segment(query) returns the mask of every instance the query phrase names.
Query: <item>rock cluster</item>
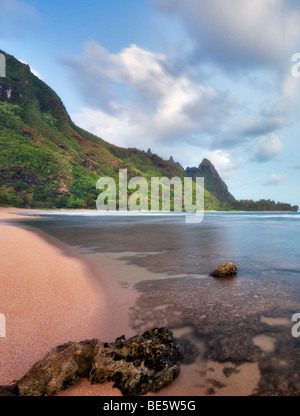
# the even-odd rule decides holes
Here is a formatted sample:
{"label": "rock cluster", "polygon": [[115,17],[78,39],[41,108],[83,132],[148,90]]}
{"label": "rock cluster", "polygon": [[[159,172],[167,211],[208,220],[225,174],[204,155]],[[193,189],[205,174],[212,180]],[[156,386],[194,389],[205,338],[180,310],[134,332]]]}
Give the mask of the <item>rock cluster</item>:
{"label": "rock cluster", "polygon": [[227,263],[222,265],[221,265],[213,272],[210,275],[213,277],[223,278],[224,277],[228,277],[232,276],[237,275],[238,271],[238,270],[234,263],[230,262]]}
{"label": "rock cluster", "polygon": [[48,353],[43,360],[36,363],[22,379],[18,381],[16,385],[8,390],[4,387],[0,390],[0,394],[17,394],[22,396],[45,395],[53,395],[84,378],[88,378],[92,384],[100,384],[106,381],[114,381],[114,387],[119,388],[124,395],[135,396],[157,391],[172,381],[180,372],[179,362],[183,357],[183,349],[175,340],[171,331],[166,328],[156,329],[141,334],[127,340],[122,336],[113,343],[102,343],[97,340],[89,340],[78,343],[69,343],[55,348]]}

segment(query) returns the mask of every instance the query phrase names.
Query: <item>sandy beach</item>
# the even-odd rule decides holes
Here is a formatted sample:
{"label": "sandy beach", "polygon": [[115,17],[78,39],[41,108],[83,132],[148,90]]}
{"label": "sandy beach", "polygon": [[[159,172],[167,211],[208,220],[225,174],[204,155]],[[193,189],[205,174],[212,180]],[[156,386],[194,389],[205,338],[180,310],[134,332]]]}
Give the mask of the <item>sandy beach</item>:
{"label": "sandy beach", "polygon": [[[229,318],[233,320],[232,307],[238,319],[241,308],[246,316],[254,314],[253,335],[259,326],[258,336],[252,337],[249,342],[262,351],[262,358],[272,357],[281,336],[289,337],[289,321],[285,314],[285,309],[294,310],[299,303],[293,301],[281,300],[275,296],[273,285],[265,287],[262,279],[255,282],[246,276],[238,280],[235,285],[227,284],[221,286],[206,274],[167,274],[174,262],[173,256],[171,265],[167,260],[160,246],[150,238],[148,255],[144,258],[144,251],[135,252],[135,245],[140,245],[140,240],[135,241],[133,246],[127,246],[127,233],[123,229],[125,247],[119,237],[119,227],[102,229],[100,235],[91,235],[93,227],[88,229],[89,239],[85,240],[82,230],[74,234],[71,227],[72,245],[68,245],[68,239],[59,238],[68,231],[60,226],[57,238],[39,228],[34,229],[8,224],[6,220],[20,218],[22,213],[37,213],[41,211],[0,208],[0,314],[4,314],[6,319],[6,338],[0,338],[0,385],[7,385],[22,377],[35,362],[43,358],[53,347],[69,342],[97,338],[102,341],[113,342],[115,338],[124,334],[128,338],[147,329],[162,326],[173,328],[174,337],[188,339],[198,351],[197,357],[190,364],[182,364],[180,376],[169,385],[153,395],[162,396],[204,396],[210,394],[208,389],[215,385],[215,394],[219,396],[245,396],[253,394],[257,390],[262,375],[257,359],[237,365],[230,361],[222,362],[206,358],[207,346],[202,338],[195,333],[195,327],[180,320],[190,313],[186,305],[193,304],[193,317],[196,312],[195,325],[211,313],[207,326],[227,313]],[[120,396],[121,392],[110,383],[92,386],[86,379],[57,395],[82,396]],[[272,332],[272,336],[264,336],[264,330],[269,335],[273,325],[281,325],[283,333]],[[282,303],[282,311],[273,316],[265,313],[276,304],[276,311]],[[92,247],[104,244],[108,239],[111,243],[102,250],[94,252]],[[166,259],[159,262],[159,270],[155,265],[155,253]],[[181,279],[193,289],[182,292]],[[215,317],[215,309],[220,306],[223,315]],[[227,329],[234,331],[227,336],[236,336],[232,325]],[[188,264],[192,266],[194,257],[188,257]],[[248,320],[241,329],[246,333]],[[149,267],[140,267],[141,258],[145,264]],[[224,371],[229,369],[231,376],[227,377]],[[36,218],[28,217],[27,225]],[[109,250],[112,244],[116,252]],[[80,245],[81,240],[89,242]],[[175,325],[172,320],[176,314]]]}
{"label": "sandy beach", "polygon": [[[1,221],[19,217],[12,213],[24,211],[15,209],[0,209],[0,313],[6,317],[6,338],[0,338],[0,385],[8,385],[23,376],[35,362],[41,359],[55,346],[71,341],[79,341],[92,338],[107,339],[103,327],[108,309],[103,292],[98,282],[84,263],[72,257],[68,257],[61,249],[50,244],[36,234],[24,229],[13,226],[1,224]],[[96,386],[91,390],[98,395],[121,395],[117,389],[112,389],[112,383],[100,386]],[[76,394],[90,394],[88,382],[76,388]]]}
{"label": "sandy beach", "polygon": [[[48,235],[38,234],[27,229],[5,223],[7,219],[22,218],[17,214],[28,213],[38,213],[39,211],[9,208],[0,210],[0,313],[6,316],[6,338],[0,338],[0,385],[9,385],[23,376],[35,362],[43,358],[53,347],[69,342],[97,338],[103,341],[113,342],[118,335],[126,334],[126,339],[136,333],[124,319],[120,320],[119,315],[127,316],[128,304],[120,302],[125,294],[118,282],[122,281],[125,263],[116,260],[120,255],[100,255],[95,264],[85,255],[75,250],[71,251],[66,245]],[[182,366],[180,376],[169,385],[154,395],[163,396],[177,396],[206,395],[206,379],[199,377],[199,362],[188,366]],[[246,364],[239,369],[239,374],[232,376],[230,385],[218,393],[221,395],[250,395],[259,380],[259,372],[256,364]],[[122,396],[121,392],[110,383],[92,386],[87,380],[83,380],[78,384],[60,392],[58,396]],[[224,382],[223,367],[216,363],[211,362],[208,367],[215,368],[215,375],[220,382]],[[141,278],[141,270],[138,266],[130,265],[130,275],[134,281]],[[143,270],[144,278],[150,280],[157,276]],[[135,303],[136,294],[134,290],[130,295],[131,302]],[[208,365],[203,362],[200,366],[204,371]],[[246,377],[248,382],[244,383]]]}

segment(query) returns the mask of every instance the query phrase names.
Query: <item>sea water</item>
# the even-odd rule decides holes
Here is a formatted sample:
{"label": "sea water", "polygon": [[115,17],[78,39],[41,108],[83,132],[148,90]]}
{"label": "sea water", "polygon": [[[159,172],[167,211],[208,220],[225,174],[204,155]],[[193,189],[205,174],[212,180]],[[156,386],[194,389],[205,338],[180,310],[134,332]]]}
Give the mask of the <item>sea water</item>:
{"label": "sea water", "polygon": [[[123,321],[130,334],[139,333],[154,327],[169,326],[183,343],[186,351],[185,358],[182,366],[191,394],[225,395],[230,394],[300,394],[300,338],[292,337],[292,316],[300,311],[300,213],[206,213],[202,223],[186,224],[183,215],[101,215],[97,212],[40,212],[34,221],[22,219],[21,223],[44,232],[77,249],[78,253],[101,269],[105,259],[110,259],[113,265],[111,279],[122,288],[122,299],[116,295],[112,305],[121,325]],[[238,266],[238,276],[227,279],[216,279],[208,276],[216,267],[231,260]],[[133,303],[132,290],[136,295]]]}

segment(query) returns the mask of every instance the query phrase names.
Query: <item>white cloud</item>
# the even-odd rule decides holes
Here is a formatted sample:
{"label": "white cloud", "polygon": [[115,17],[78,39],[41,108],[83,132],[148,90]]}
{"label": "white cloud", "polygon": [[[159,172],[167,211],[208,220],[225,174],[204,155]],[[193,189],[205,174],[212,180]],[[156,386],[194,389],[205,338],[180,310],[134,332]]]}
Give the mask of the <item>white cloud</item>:
{"label": "white cloud", "polygon": [[228,0],[224,1],[216,0],[189,0],[184,2],[180,0],[151,0],[158,9],[174,14],[182,19],[188,32],[194,41],[196,53],[201,60],[208,59],[217,62],[227,68],[239,67],[245,65],[252,67],[264,65],[282,65],[293,54],[295,46],[300,35],[300,28],[299,24],[300,12],[294,2],[287,0]]}
{"label": "white cloud", "polygon": [[276,174],[272,174],[269,179],[263,182],[262,184],[266,186],[275,186],[280,184],[286,180],[286,177],[282,175]]}
{"label": "white cloud", "polygon": [[270,135],[259,138],[259,142],[258,149],[256,153],[255,158],[258,162],[265,162],[269,161],[273,159],[281,153],[283,149],[283,145],[278,137],[274,134],[270,134]]}
{"label": "white cloud", "polygon": [[[223,69],[224,84],[233,79],[233,84],[228,87],[235,90],[234,82],[237,80],[241,93],[236,92],[244,112],[231,118],[229,128],[215,138],[215,147],[234,147],[259,136],[271,134],[294,122],[298,115],[295,110],[299,106],[300,88],[300,83],[291,76],[291,57],[297,50],[300,40],[300,9],[299,2],[292,0],[228,0],[224,1],[216,0],[189,0],[185,2],[178,0],[151,0],[157,10],[166,12],[168,19],[173,15],[182,20],[187,33],[195,45],[192,55],[187,49],[185,58],[187,63],[194,66],[197,62],[200,68],[207,64],[210,69],[210,77],[215,72],[219,73]],[[256,78],[266,87],[264,91],[252,82]],[[250,112],[246,109],[251,99],[253,104]],[[249,98],[248,102],[244,99],[247,94]]]}
{"label": "white cloud", "polygon": [[165,157],[171,155],[185,166],[199,163],[204,155],[211,159],[224,178],[230,178],[245,162],[248,147],[257,162],[265,162],[274,159],[282,153],[283,145],[277,135],[278,131],[294,122],[299,96],[299,81],[291,77],[290,68],[292,51],[300,37],[300,27],[297,20],[300,16],[299,6],[293,7],[292,0],[243,0],[229,0],[225,2],[218,0],[152,0],[159,10],[168,10],[168,18],[172,12],[183,19],[190,37],[194,42],[194,56],[190,55],[190,43],[186,50],[182,47],[180,60],[163,53],[153,52],[132,44],[116,53],[111,53],[96,42],[87,43],[82,54],[64,61],[71,71],[80,92],[85,100],[85,104],[73,118],[76,123],[109,141],[122,146],[134,146],[142,149],[153,148]]}
{"label": "white cloud", "polygon": [[220,149],[215,151],[205,151],[205,157],[209,159],[213,163],[221,177],[224,179],[229,179],[233,177],[238,169],[245,164],[245,160],[242,157],[238,156],[236,152],[227,152]]}
{"label": "white cloud", "polygon": [[128,116],[125,111],[117,116],[108,114],[104,111],[86,107],[81,108],[80,113],[72,115],[72,118],[75,123],[86,130],[91,132],[109,142],[122,147],[141,147],[141,138],[145,137],[146,131],[143,125],[132,124]]}
{"label": "white cloud", "polygon": [[[288,74],[281,84],[280,87],[278,97],[275,101],[271,107],[270,111],[277,119],[282,120],[282,124],[285,124],[285,120],[290,117],[293,113],[298,102],[299,102],[300,84],[298,79],[296,79]],[[297,116],[298,119],[298,113]]]}
{"label": "white cloud", "polygon": [[107,134],[116,135],[118,127],[122,126],[122,135],[128,138],[127,145],[132,145],[138,140],[141,146],[143,142],[150,142],[157,141],[164,142],[181,140],[199,144],[201,134],[211,135],[218,131],[233,106],[233,101],[231,97],[220,93],[215,89],[192,79],[184,73],[176,73],[172,67],[172,61],[164,55],[151,52],[132,45],[116,54],[111,54],[95,42],[90,42],[85,48],[83,56],[74,58],[67,63],[75,73],[78,84],[88,103],[82,113],[74,116],[75,120],[82,119],[85,127],[96,132],[97,117],[102,130],[101,137]]}

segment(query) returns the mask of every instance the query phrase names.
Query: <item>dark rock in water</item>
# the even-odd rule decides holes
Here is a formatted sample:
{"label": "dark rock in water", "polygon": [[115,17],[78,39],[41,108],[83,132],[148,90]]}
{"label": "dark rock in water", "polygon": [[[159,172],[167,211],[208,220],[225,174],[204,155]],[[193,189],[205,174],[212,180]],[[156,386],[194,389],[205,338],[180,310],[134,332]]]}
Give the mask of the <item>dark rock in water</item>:
{"label": "dark rock in water", "polygon": [[200,350],[199,349],[194,343],[187,339],[181,338],[180,340],[183,347],[184,353],[184,357],[182,361],[182,364],[187,365],[194,363],[197,359],[197,358],[200,354]]}
{"label": "dark rock in water", "polygon": [[233,374],[237,374],[241,371],[235,368],[230,367],[226,367],[223,369],[223,373],[227,379],[228,378]]}
{"label": "dark rock in water", "polygon": [[44,395],[53,395],[84,378],[89,378],[92,384],[100,384],[106,381],[115,381],[114,386],[119,388],[123,394],[133,396],[145,394],[149,391],[155,392],[171,382],[180,372],[179,360],[183,358],[182,348],[175,340],[171,331],[166,328],[161,328],[145,332],[142,336],[138,335],[126,341],[124,336],[117,339],[115,343],[102,343],[96,340],[89,340],[78,343],[69,343],[55,348],[47,354],[45,358],[35,364],[31,369],[16,385],[21,396]]}
{"label": "dark rock in water", "polygon": [[216,338],[208,342],[208,350],[206,356],[209,360],[216,361],[223,363],[231,362],[232,363],[238,365],[248,362],[252,363],[258,361],[260,354],[260,349],[252,343],[243,333],[239,334],[233,334],[229,337],[223,336],[225,335],[220,335]]}
{"label": "dark rock in water", "polygon": [[219,277],[219,278],[232,276],[237,275],[238,271],[237,267],[232,262],[228,262],[228,263],[221,265],[213,272],[210,275],[213,277]]}
{"label": "dark rock in water", "polygon": [[178,362],[183,356],[182,348],[175,342],[171,331],[165,328],[161,328],[146,332],[141,336],[135,336],[127,341],[123,338],[118,338],[114,344],[97,344],[95,350],[95,354],[90,376],[91,384],[97,384],[109,380],[115,381],[115,387],[118,387],[124,395],[136,396],[145,394],[150,391],[155,392],[171,382],[180,372],[180,368]]}
{"label": "dark rock in water", "polygon": [[55,348],[48,353],[43,360],[36,363],[29,371],[18,383],[19,392],[21,396],[44,395],[53,395],[84,378],[89,377],[89,373],[92,365],[92,360],[97,340],[91,340],[78,343],[69,343]]}

